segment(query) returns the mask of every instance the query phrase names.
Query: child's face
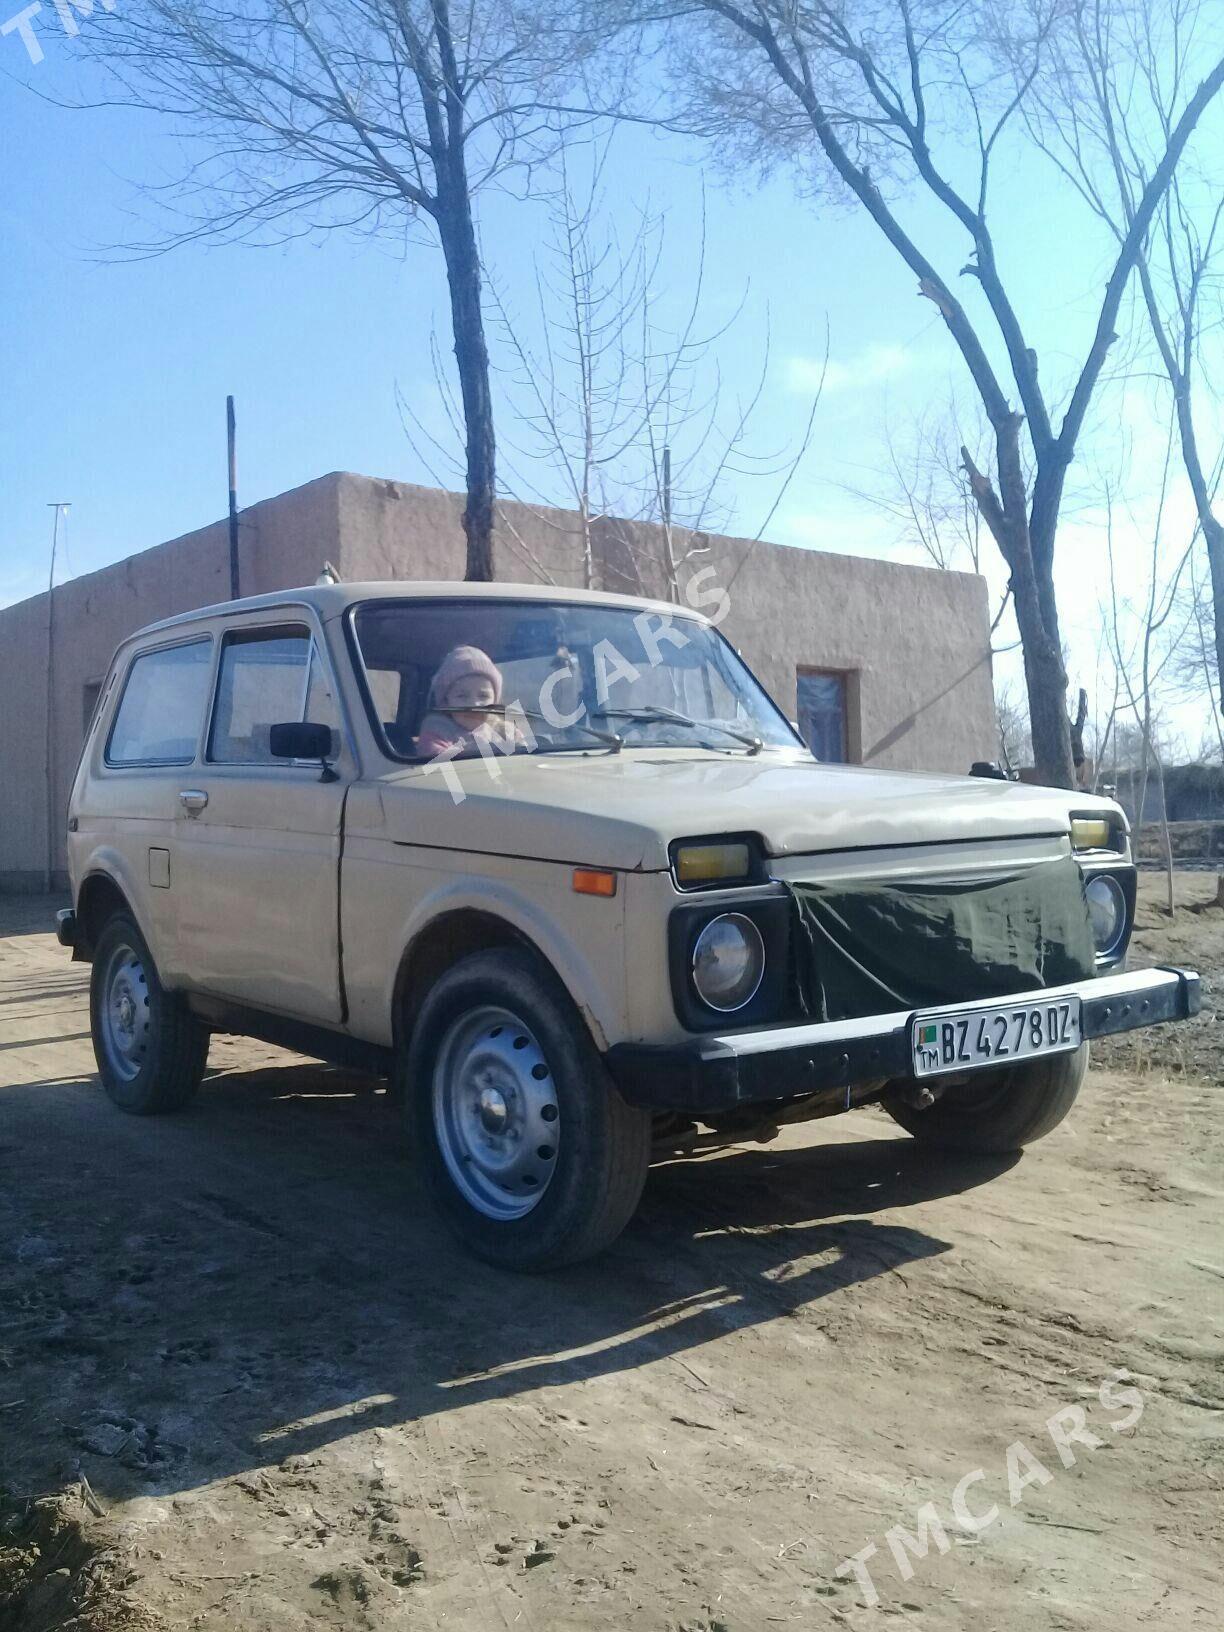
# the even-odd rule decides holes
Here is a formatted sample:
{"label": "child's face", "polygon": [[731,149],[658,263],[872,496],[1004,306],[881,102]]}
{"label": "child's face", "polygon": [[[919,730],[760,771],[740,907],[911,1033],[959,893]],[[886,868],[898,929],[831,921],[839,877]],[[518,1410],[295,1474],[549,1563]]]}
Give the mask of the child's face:
{"label": "child's face", "polygon": [[495,703],[495,687],[488,677],[480,675],[466,675],[455,681],[448,690],[445,702],[447,708],[455,711],[453,716],[465,730],[471,730],[483,722],[485,711]]}

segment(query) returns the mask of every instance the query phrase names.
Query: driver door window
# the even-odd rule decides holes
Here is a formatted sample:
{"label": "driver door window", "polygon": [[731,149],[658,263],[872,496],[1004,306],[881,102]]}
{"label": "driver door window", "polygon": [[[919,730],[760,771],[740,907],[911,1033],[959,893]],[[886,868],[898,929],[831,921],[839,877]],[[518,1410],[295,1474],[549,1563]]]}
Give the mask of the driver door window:
{"label": "driver door window", "polygon": [[269,745],[271,725],[302,720],[311,650],[311,636],[306,628],[256,629],[227,635],[222,652],[208,753],[209,762],[224,764],[275,764]]}

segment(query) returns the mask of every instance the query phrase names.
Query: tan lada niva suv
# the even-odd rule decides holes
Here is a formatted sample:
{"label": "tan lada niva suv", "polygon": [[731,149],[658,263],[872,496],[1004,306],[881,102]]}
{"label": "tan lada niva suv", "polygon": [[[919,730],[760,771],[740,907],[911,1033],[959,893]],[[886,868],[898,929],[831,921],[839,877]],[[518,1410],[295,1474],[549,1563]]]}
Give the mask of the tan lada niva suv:
{"label": "tan lada niva suv", "polygon": [[405,583],[325,585],[206,608],[141,630],[117,651],[83,750],[67,817],[74,908],[61,915],[60,939],[91,964],[92,1031],[102,1083],[117,1106],[136,1115],[179,1110],[199,1087],[212,1032],[242,1033],[385,1075],[442,1212],[476,1253],[504,1267],[531,1271],[581,1259],[612,1242],[635,1212],[653,1150],[768,1137],[779,1125],[878,1103],[919,1141],[977,1151],[1013,1150],[1050,1132],[1071,1109],[1084,1076],[1092,1037],[1184,1018],[1199,1006],[1198,977],[1174,968],[1123,970],[1136,899],[1124,814],[1105,798],[978,777],[898,773],[818,762],[712,622],[686,607],[548,587]]}

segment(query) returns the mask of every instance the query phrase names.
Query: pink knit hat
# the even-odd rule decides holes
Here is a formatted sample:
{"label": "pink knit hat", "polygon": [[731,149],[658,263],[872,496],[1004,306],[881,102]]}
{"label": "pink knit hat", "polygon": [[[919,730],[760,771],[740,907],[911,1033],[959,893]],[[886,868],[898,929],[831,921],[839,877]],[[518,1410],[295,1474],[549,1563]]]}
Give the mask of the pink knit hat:
{"label": "pink knit hat", "polygon": [[430,690],[430,702],[439,707],[444,707],[451,688],[459,680],[474,675],[488,679],[493,686],[495,703],[500,702],[502,694],[502,674],[486,653],[474,646],[456,646],[445,656],[433,679]]}

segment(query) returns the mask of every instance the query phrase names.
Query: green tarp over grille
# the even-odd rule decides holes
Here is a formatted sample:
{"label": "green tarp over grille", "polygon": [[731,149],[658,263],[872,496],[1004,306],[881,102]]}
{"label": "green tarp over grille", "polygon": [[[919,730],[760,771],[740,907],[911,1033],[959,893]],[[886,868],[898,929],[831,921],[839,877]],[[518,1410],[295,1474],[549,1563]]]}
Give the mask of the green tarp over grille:
{"label": "green tarp over grille", "polygon": [[875,883],[797,882],[789,886],[796,910],[797,969],[801,998],[813,1019],[831,1020],[1012,994],[1075,981],[1095,974],[1095,951],[1080,868],[1069,856],[999,877],[958,882],[902,880]]}

